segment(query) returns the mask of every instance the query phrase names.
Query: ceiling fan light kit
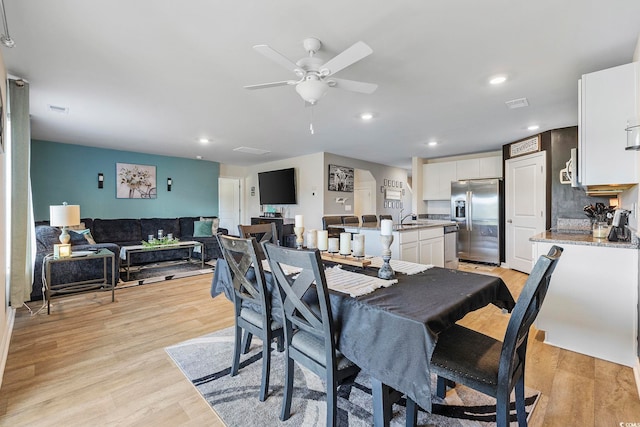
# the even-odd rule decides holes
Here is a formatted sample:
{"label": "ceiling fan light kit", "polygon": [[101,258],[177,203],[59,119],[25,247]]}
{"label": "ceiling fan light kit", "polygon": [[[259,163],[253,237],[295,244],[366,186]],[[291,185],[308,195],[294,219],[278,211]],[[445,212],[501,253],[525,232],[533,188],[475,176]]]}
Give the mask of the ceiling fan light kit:
{"label": "ceiling fan light kit", "polygon": [[296,85],[296,92],[308,103],[313,105],[328,92],[329,87],[334,87],[351,91],[369,94],[373,93],[377,88],[375,84],[349,80],[332,78],[334,74],[359,61],[373,52],[371,48],[361,40],[325,63],[319,58],[314,56],[322,46],[321,41],[316,38],[307,38],[303,40],[303,48],[308,52],[308,56],[294,62],[284,56],[267,45],[257,45],[253,48],[266,57],[293,72],[299,80],[295,81],[289,80],[246,86],[244,87],[251,90],[290,85]]}

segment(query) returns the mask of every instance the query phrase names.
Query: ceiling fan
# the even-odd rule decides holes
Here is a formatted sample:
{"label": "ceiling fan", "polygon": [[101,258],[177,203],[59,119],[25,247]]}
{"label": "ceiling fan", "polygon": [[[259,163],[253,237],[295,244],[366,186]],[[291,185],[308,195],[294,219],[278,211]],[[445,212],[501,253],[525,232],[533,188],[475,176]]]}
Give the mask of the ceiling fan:
{"label": "ceiling fan", "polygon": [[295,85],[297,93],[309,104],[315,105],[319,99],[327,93],[329,87],[334,87],[356,92],[371,94],[378,88],[376,84],[336,78],[333,75],[374,52],[366,43],[359,41],[328,61],[323,63],[323,60],[314,56],[323,44],[316,38],[305,38],[303,42],[304,49],[308,52],[308,56],[294,62],[267,45],[257,45],[252,47],[258,52],[277,63],[295,73],[297,80],[289,80],[253,85],[243,86],[250,90],[290,85]]}

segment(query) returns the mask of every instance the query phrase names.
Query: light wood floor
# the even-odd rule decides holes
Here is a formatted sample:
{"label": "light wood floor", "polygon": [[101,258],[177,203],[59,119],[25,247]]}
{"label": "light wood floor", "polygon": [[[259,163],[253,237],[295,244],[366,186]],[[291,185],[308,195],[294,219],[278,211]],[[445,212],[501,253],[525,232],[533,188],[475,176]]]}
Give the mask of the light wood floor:
{"label": "light wood floor", "polygon": [[[221,422],[166,354],[164,347],[232,325],[232,305],[222,296],[212,300],[208,294],[212,274],[118,290],[115,303],[110,303],[110,293],[89,293],[54,300],[50,317],[45,313],[31,316],[25,308],[18,309],[3,382],[0,392],[0,426],[220,426]],[[621,423],[640,423],[640,405],[631,369],[546,345],[535,332],[528,353],[526,385],[542,392],[541,402],[535,411],[531,426],[617,426]],[[502,334],[509,318],[492,305],[466,316],[462,323],[499,338]],[[496,268],[516,297],[526,278],[524,274]],[[40,304],[29,303],[36,310]]]}

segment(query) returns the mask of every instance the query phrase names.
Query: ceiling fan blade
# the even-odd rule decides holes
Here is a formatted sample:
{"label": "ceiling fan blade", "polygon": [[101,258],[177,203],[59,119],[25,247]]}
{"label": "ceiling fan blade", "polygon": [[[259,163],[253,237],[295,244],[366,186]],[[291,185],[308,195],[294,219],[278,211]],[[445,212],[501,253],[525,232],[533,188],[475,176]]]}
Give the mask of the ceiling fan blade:
{"label": "ceiling fan blade", "polygon": [[296,64],[277,51],[273,49],[267,45],[256,45],[252,47],[258,52],[268,58],[300,76],[304,74],[304,70],[303,70]]}
{"label": "ceiling fan blade", "polygon": [[353,45],[324,64],[324,65],[320,67],[320,70],[326,77],[336,73],[358,61],[374,52],[367,44],[361,41],[359,41]]}
{"label": "ceiling fan blade", "polygon": [[376,84],[364,82],[350,80],[334,78],[333,77],[326,82],[331,86],[351,91],[363,93],[367,94],[371,94],[377,89],[378,85]]}
{"label": "ceiling fan blade", "polygon": [[267,88],[281,86],[292,85],[296,83],[296,81],[288,80],[287,81],[283,81],[266,83],[261,84],[251,85],[244,86],[245,89],[249,89],[250,90]]}

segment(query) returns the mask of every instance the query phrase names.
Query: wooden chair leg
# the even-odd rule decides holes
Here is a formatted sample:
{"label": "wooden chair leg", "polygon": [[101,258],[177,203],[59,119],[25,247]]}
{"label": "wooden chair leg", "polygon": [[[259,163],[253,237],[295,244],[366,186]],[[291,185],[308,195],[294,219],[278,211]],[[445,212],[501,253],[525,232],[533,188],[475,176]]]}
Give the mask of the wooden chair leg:
{"label": "wooden chair leg", "polygon": [[515,389],[515,393],[517,413],[518,425],[521,427],[527,427],[527,418],[525,402],[524,385],[524,378],[523,376],[516,382]]}
{"label": "wooden chair leg", "polygon": [[334,376],[331,372],[327,372],[326,395],[327,412],[326,417],[326,426],[331,427],[335,426],[337,421],[337,383]]}
{"label": "wooden chair leg", "polygon": [[242,354],[247,354],[249,351],[252,339],[253,334],[245,330],[243,335],[242,344]]}
{"label": "wooden chair leg", "polygon": [[416,427],[417,423],[418,405],[411,399],[408,396],[406,399],[406,418],[405,427]]}
{"label": "wooden chair leg", "polygon": [[235,330],[234,347],[234,353],[232,363],[230,376],[235,376],[238,372],[240,355],[241,347],[241,340],[242,328],[236,326]]}
{"label": "wooden chair leg", "polygon": [[439,397],[444,399],[446,396],[446,388],[448,380],[443,377],[439,376],[437,378],[437,384],[436,395]]}
{"label": "wooden chair leg", "polygon": [[284,336],[281,335],[276,338],[277,344],[277,351],[279,352],[283,352],[284,350]]}
{"label": "wooden chair leg", "polygon": [[286,355],[287,364],[286,362],[285,382],[283,394],[283,401],[280,418],[283,422],[290,418],[291,405],[293,388],[294,370],[294,360],[288,357],[288,351]]}
{"label": "wooden chair leg", "polygon": [[259,399],[261,401],[265,401],[267,396],[269,384],[270,362],[270,340],[266,338],[263,342],[263,347],[262,354],[263,352],[262,374],[261,387]]}
{"label": "wooden chair leg", "polygon": [[509,412],[510,401],[510,397],[508,393],[499,392],[496,398],[497,402],[496,407],[496,423],[497,427],[505,427],[509,426],[510,410]]}

